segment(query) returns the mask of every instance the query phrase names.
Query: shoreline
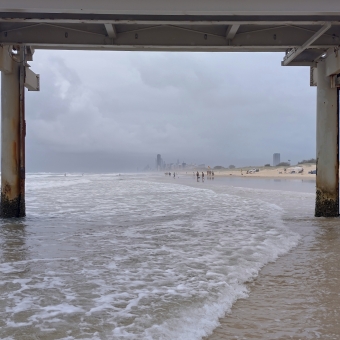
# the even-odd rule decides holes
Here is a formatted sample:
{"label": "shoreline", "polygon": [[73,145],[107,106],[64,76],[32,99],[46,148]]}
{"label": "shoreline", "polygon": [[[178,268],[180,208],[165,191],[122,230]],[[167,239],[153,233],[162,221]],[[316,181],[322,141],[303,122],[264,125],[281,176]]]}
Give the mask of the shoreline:
{"label": "shoreline", "polygon": [[[283,191],[271,202],[283,208],[282,222],[291,230],[298,233],[301,237],[299,244],[274,262],[267,263],[260,271],[258,275],[254,280],[245,283],[248,289],[248,298],[238,299],[224,317],[219,319],[219,324],[210,335],[203,338],[205,340],[255,339],[313,339],[317,338],[328,339],[338,339],[340,335],[339,315],[338,308],[340,301],[340,265],[336,262],[340,255],[340,236],[339,219],[335,218],[326,219],[314,217],[314,204],[315,194],[301,190],[298,196]],[[175,184],[201,187],[202,182],[176,181]],[[219,183],[207,181],[206,189],[211,189],[218,192]],[[302,175],[293,176],[288,175],[280,178],[286,181],[307,178]],[[260,197],[266,202],[265,193],[253,191],[246,196]],[[241,176],[245,178],[255,178],[260,179],[275,178],[266,176]],[[222,175],[217,177],[229,177],[229,175]]]}
{"label": "shoreline", "polygon": [[288,253],[280,257],[273,263],[269,263],[262,268],[257,278],[247,284],[249,295],[246,299],[237,300],[229,313],[219,320],[220,324],[212,334],[202,339],[207,340],[252,339],[313,339],[317,338],[326,339],[338,339],[340,335],[340,327],[338,321],[339,316],[337,310],[340,299],[339,295],[339,268],[336,264],[336,257],[339,253],[338,249],[340,232],[336,218],[314,223],[311,218],[310,223],[301,223],[297,232],[301,235],[301,242]]}

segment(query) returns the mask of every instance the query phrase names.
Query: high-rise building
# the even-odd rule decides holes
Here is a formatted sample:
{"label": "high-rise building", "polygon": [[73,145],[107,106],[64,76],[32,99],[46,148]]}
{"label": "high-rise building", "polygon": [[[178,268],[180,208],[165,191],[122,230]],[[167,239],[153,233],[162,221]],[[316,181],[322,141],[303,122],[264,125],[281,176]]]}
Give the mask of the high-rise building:
{"label": "high-rise building", "polygon": [[160,154],[157,154],[156,165],[157,170],[161,170],[162,166],[162,159]]}
{"label": "high-rise building", "polygon": [[277,166],[280,162],[280,153],[274,153],[273,156],[273,166]]}

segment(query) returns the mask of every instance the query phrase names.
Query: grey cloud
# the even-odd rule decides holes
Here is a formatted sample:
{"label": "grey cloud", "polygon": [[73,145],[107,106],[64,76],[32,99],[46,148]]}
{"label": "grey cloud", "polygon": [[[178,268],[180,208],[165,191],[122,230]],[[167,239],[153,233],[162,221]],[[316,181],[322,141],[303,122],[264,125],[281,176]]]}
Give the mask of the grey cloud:
{"label": "grey cloud", "polygon": [[147,164],[153,165],[156,154],[160,152],[167,162],[181,161],[225,165],[234,164],[242,166],[249,164],[263,164],[271,161],[272,152],[281,152],[283,158],[297,160],[315,155],[315,89],[309,87],[309,69],[280,67],[281,54],[174,53],[118,52],[65,52],[37,51],[31,64],[34,71],[41,74],[41,93],[27,93],[27,143],[29,164],[32,169],[55,168],[56,164],[67,171],[67,167],[74,169],[83,168],[112,171],[117,169],[132,170]]}

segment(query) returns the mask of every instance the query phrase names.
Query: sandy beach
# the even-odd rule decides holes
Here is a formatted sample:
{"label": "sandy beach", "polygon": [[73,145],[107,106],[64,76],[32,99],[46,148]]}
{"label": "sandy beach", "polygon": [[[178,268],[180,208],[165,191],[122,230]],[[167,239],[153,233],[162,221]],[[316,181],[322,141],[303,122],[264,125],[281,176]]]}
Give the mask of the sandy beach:
{"label": "sandy beach", "polygon": [[[309,174],[308,172],[316,169],[316,164],[302,164],[297,166],[304,168],[303,173],[290,173],[288,169],[294,168],[294,166],[290,167],[246,167],[242,168],[228,169],[214,170],[215,177],[222,176],[232,176],[247,177],[252,178],[250,177],[259,178],[257,177],[264,178],[273,178],[280,179],[278,178],[293,179],[315,179],[315,174]],[[247,174],[247,170],[255,169],[253,168],[260,170],[257,172]],[[286,168],[286,172],[284,171]]]}

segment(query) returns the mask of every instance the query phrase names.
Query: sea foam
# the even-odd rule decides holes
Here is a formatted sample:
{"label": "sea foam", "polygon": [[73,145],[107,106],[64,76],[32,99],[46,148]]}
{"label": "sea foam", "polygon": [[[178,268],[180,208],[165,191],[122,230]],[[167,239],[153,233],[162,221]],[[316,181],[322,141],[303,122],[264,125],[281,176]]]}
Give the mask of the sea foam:
{"label": "sea foam", "polygon": [[[218,319],[228,312],[237,299],[247,297],[248,292],[245,283],[256,277],[263,266],[288,251],[298,243],[299,235],[287,229],[282,220],[283,210],[274,204],[265,202],[259,198],[248,198],[235,187],[231,193],[217,193],[213,191],[163,183],[156,183],[114,175],[93,175],[86,178],[67,179],[55,176],[31,177],[29,184],[26,221],[14,229],[8,223],[2,226],[0,235],[2,283],[0,287],[0,297],[4,308],[0,309],[0,334],[3,339],[14,334],[47,334],[65,339],[81,338],[86,339],[199,339],[212,332],[218,324]],[[20,258],[13,257],[14,252],[20,252]]]}

